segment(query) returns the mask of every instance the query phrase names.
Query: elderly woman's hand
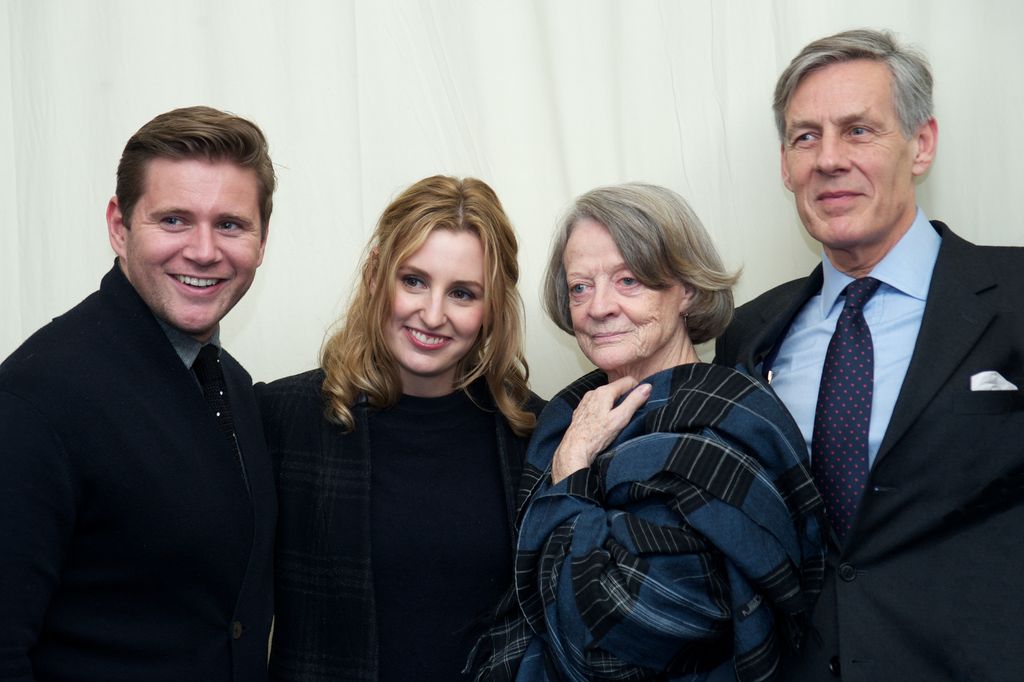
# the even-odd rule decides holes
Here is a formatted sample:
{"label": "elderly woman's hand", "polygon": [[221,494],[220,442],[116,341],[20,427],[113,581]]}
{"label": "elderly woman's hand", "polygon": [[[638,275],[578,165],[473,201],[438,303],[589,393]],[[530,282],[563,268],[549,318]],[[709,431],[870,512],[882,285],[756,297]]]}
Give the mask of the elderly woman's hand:
{"label": "elderly woman's hand", "polygon": [[[625,376],[615,381],[586,393],[573,413],[572,421],[554,455],[551,475],[552,483],[556,483],[578,470],[590,466],[597,455],[607,447],[628,423],[637,409],[645,403],[650,394],[651,387],[648,383],[637,386],[633,377]],[[632,389],[617,407],[614,401]]]}

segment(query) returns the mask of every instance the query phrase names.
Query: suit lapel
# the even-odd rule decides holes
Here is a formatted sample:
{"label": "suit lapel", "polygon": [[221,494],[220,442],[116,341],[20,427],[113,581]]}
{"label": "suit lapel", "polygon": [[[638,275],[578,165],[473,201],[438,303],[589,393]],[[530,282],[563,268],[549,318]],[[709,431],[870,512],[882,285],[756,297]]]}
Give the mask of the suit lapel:
{"label": "suit lapel", "polygon": [[823,280],[822,267],[820,263],[807,278],[794,282],[795,286],[794,293],[787,293],[760,309],[760,325],[748,335],[749,341],[741,348],[737,357],[744,363],[746,371],[753,377],[764,377],[763,364],[766,360],[772,360],[792,321],[810,298],[820,292]]}
{"label": "suit lapel", "polygon": [[936,222],[942,241],[930,287],[924,315],[909,367],[877,456],[875,465],[890,451],[938,392],[977,342],[996,314],[977,294],[997,284],[976,255],[975,247],[952,233],[944,224]]}

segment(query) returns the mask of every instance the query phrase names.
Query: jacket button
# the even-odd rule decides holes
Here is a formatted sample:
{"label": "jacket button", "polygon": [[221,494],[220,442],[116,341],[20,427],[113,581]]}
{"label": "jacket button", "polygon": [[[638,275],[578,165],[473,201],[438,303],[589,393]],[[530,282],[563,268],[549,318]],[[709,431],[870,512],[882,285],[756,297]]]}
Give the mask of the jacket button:
{"label": "jacket button", "polygon": [[231,625],[231,637],[236,640],[241,639],[243,632],[243,624],[239,621],[233,621]]}
{"label": "jacket button", "polygon": [[829,661],[828,666],[828,671],[835,677],[839,677],[841,673],[840,661],[838,656],[832,656]]}
{"label": "jacket button", "polygon": [[857,572],[853,566],[847,563],[842,563],[838,569],[838,574],[841,579],[846,582],[851,582],[856,579]]}

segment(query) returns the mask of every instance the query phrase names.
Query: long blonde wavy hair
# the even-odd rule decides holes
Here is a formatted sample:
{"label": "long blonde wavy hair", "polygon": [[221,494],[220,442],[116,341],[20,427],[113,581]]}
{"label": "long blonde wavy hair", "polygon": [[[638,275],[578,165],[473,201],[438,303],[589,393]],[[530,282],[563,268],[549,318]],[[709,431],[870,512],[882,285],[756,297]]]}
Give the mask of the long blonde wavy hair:
{"label": "long blonde wavy hair", "polygon": [[522,304],[516,285],[518,280],[517,241],[512,227],[493,189],[478,179],[434,176],[418,181],[399,195],[382,213],[364,256],[359,280],[346,314],[321,350],[321,366],[326,375],[323,386],[327,415],[350,431],[355,427],[352,407],[362,393],[372,406],[384,409],[395,404],[402,391],[397,364],[386,342],[385,327],[392,314],[399,267],[422,246],[433,230],[469,231],[481,240],[484,258],[484,319],[477,341],[456,367],[455,390],[465,390],[477,379],[484,377],[496,405],[517,435],[529,435],[535,424],[535,415],[523,408],[529,398],[527,364],[523,355]]}

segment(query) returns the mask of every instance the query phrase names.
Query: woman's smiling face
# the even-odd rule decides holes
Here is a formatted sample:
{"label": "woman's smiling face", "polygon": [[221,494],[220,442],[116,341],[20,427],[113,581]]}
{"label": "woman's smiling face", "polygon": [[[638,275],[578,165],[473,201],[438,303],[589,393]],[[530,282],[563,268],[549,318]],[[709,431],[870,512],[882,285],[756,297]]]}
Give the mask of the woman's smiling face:
{"label": "woman's smiling face", "polygon": [[575,335],[583,354],[613,380],[628,375],[637,380],[684,362],[691,347],[682,318],[693,294],[680,283],[661,289],[651,289],[635,278],[606,227],[594,220],[585,217],[574,226],[567,242],[563,258],[569,294],[569,308]]}
{"label": "woman's smiling face", "polygon": [[435,397],[452,393],[457,365],[470,351],[479,337],[485,314],[484,287],[484,256],[481,241],[473,232],[435,229],[421,246],[398,269],[392,313],[386,335],[389,349],[398,364],[403,394],[424,397]]}

